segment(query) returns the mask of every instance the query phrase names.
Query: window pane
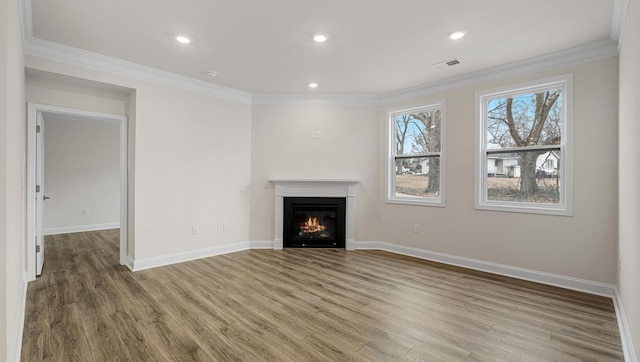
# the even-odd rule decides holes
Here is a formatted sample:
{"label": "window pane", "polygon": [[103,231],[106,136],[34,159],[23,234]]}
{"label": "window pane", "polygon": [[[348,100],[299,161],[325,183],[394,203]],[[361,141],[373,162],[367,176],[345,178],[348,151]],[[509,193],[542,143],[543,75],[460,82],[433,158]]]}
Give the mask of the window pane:
{"label": "window pane", "polygon": [[433,152],[441,152],[441,146],[440,138],[441,130],[441,114],[440,110],[430,110],[419,112],[402,114],[395,116],[396,140],[396,155],[402,155],[421,154]]}
{"label": "window pane", "polygon": [[533,203],[556,204],[560,203],[560,149],[504,153],[487,153],[487,200],[492,201],[521,202]]}
{"label": "window pane", "polygon": [[486,118],[487,126],[487,138],[486,148],[490,149],[550,145],[561,145],[562,113],[563,98],[561,89],[551,89],[542,92],[528,93],[495,99],[488,101]]}
{"label": "window pane", "polygon": [[399,159],[396,160],[396,166],[395,183],[396,187],[395,192],[395,197],[407,197],[438,198],[440,195],[440,157],[436,156],[432,157]]}

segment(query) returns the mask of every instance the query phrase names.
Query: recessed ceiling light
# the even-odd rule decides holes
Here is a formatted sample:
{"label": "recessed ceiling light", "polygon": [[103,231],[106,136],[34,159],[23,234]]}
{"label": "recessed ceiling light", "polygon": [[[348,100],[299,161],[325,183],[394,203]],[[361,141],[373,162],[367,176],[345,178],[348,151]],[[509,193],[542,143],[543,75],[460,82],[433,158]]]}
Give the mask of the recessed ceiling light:
{"label": "recessed ceiling light", "polygon": [[176,40],[181,43],[184,44],[189,44],[191,41],[191,39],[185,36],[176,36]]}
{"label": "recessed ceiling light", "polygon": [[212,77],[215,77],[219,74],[215,71],[213,70],[212,70],[205,71],[206,74]]}
{"label": "recessed ceiling light", "polygon": [[324,34],[315,34],[313,38],[315,42],[321,43],[326,41],[328,39],[328,35]]}
{"label": "recessed ceiling light", "polygon": [[318,87],[318,83],[310,83],[307,85],[311,88],[316,88]]}
{"label": "recessed ceiling light", "polygon": [[455,31],[449,34],[449,38],[453,40],[456,40],[460,39],[465,36],[465,32],[463,31]]}

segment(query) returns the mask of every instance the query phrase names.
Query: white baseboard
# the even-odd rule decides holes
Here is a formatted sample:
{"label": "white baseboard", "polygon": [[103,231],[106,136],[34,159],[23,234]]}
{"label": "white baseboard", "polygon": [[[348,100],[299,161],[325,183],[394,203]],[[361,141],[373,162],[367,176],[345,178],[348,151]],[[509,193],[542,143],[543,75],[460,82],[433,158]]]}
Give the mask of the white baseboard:
{"label": "white baseboard", "polygon": [[124,265],[128,267],[131,271],[134,271],[134,261],[131,257],[127,255],[125,258],[125,263]]}
{"label": "white baseboard", "polygon": [[442,263],[491,273],[540,283],[564,288],[613,298],[615,286],[610,284],[603,283],[533,270],[458,256],[415,248],[382,242],[360,242],[355,242],[355,249],[376,249]]}
{"label": "white baseboard", "polygon": [[[9,361],[16,362],[20,362],[21,358],[22,341],[24,330],[24,325],[26,309],[26,303],[27,291],[28,283],[26,273],[23,277],[22,289],[20,297],[19,312],[14,323],[15,328],[12,329],[16,332],[13,336],[13,343],[8,347],[10,348]],[[11,328],[8,330],[12,330]]]}
{"label": "white baseboard", "polygon": [[120,228],[120,223],[106,223],[104,224],[100,224],[84,225],[63,227],[47,228],[43,229],[43,235],[52,235],[72,233],[80,232],[95,231],[100,230],[115,229]]}
{"label": "white baseboard", "polygon": [[351,239],[347,239],[345,242],[345,249],[349,251],[351,251],[355,250],[355,246],[356,244],[355,240]]}
{"label": "white baseboard", "polygon": [[261,240],[259,241],[250,241],[250,248],[253,249],[274,249],[274,241],[272,240]]}
{"label": "white baseboard", "polygon": [[141,259],[137,259],[133,261],[133,271],[137,271],[157,267],[184,262],[229,253],[246,250],[250,249],[251,243],[247,241],[233,244],[220,246],[192,251],[184,252],[156,257]]}
{"label": "white baseboard", "polygon": [[615,294],[613,298],[614,306],[615,307],[617,320],[620,332],[621,342],[626,362],[637,362],[637,359],[632,341],[631,335],[624,310],[620,294],[617,287],[614,290]]}
{"label": "white baseboard", "polygon": [[382,250],[384,249],[380,249],[384,246],[385,243],[379,242],[355,241],[354,244],[355,250]]}

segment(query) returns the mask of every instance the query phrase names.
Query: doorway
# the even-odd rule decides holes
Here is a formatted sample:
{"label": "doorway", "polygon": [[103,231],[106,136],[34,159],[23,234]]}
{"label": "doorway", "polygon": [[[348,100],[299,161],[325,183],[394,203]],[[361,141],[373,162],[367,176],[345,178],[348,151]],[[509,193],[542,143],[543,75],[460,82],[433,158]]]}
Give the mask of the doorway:
{"label": "doorway", "polygon": [[42,176],[43,172],[42,161],[43,138],[38,131],[43,132],[42,121],[44,117],[61,118],[72,120],[113,124],[119,126],[119,166],[120,170],[119,195],[119,220],[120,228],[119,263],[125,265],[129,265],[128,261],[127,218],[127,117],[119,115],[108,114],[68,108],[41,104],[29,103],[27,118],[27,220],[27,271],[29,280],[34,280],[41,269],[44,259],[43,226],[42,221],[45,185]]}

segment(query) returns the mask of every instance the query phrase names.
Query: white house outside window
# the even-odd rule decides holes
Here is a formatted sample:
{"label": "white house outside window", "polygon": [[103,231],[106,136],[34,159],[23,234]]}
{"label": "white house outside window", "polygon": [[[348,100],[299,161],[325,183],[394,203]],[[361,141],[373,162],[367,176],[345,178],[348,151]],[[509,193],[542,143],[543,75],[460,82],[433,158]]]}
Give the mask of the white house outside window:
{"label": "white house outside window", "polygon": [[425,205],[444,206],[444,124],[444,102],[439,102],[434,104],[395,110],[388,112],[389,122],[389,146],[388,183],[387,202]]}
{"label": "white house outside window", "polygon": [[531,83],[476,93],[476,102],[478,113],[476,137],[478,141],[476,183],[476,208],[494,210],[568,215],[572,214],[572,149],[573,145],[572,92],[572,75],[567,75]]}

